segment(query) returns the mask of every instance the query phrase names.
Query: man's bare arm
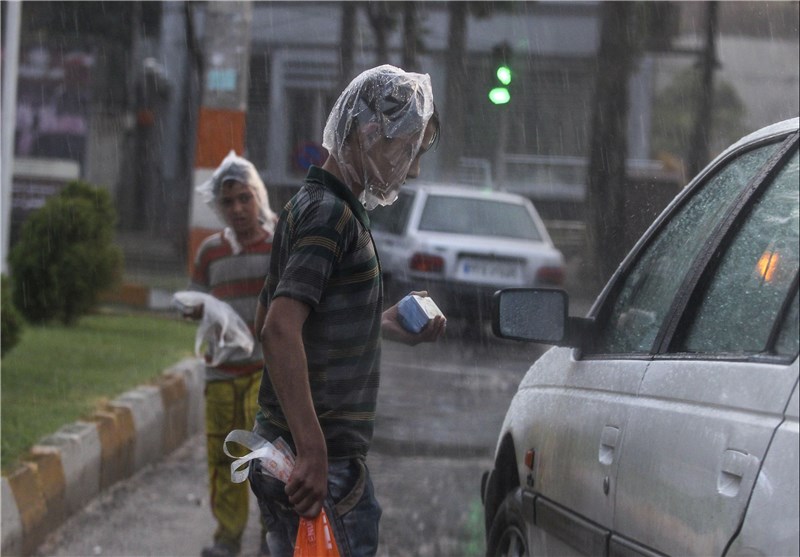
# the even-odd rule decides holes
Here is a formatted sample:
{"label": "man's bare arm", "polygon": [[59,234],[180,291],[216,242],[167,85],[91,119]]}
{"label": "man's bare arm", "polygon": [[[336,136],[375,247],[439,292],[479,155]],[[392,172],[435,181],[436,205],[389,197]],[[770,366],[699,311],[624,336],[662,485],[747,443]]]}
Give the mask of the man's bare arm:
{"label": "man's bare arm", "polygon": [[262,341],[262,331],[266,320],[267,312],[267,308],[263,305],[259,299],[257,305],[255,318],[254,323],[254,330],[257,335],[259,335],[259,341]]}
{"label": "man's bare arm", "polygon": [[327,493],[327,449],[324,437],[314,409],[310,388],[307,365],[302,335],[303,325],[310,312],[309,305],[286,297],[273,298],[266,315],[261,333],[261,340],[269,376],[288,424],[298,452],[294,470],[286,488],[289,500],[300,515],[316,516]]}

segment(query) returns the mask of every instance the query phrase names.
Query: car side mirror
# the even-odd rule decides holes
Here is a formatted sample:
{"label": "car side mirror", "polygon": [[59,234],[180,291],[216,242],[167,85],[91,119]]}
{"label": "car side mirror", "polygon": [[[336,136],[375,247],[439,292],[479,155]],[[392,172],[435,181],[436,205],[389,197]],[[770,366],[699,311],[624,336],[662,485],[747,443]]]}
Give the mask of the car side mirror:
{"label": "car side mirror", "polygon": [[572,318],[568,316],[569,297],[565,291],[557,289],[523,288],[511,288],[498,291],[494,294],[492,324],[494,334],[500,338],[530,341],[561,346],[579,346],[581,340],[590,324],[588,320],[580,318]]}

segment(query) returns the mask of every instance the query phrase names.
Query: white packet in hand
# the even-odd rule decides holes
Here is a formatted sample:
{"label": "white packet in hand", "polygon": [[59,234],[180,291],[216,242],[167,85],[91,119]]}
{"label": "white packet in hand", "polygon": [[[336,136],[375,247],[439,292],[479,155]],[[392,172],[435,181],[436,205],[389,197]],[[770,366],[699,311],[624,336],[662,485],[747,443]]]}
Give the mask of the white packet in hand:
{"label": "white packet in hand", "polygon": [[[281,437],[273,444],[251,431],[243,430],[233,430],[226,437],[223,444],[223,449],[226,455],[235,459],[231,466],[231,482],[240,483],[246,480],[248,475],[248,464],[251,460],[260,459],[261,465],[264,472],[285,483],[288,481],[294,466],[294,455],[287,443]],[[252,451],[240,458],[230,453],[227,446],[228,442],[237,443]]]}

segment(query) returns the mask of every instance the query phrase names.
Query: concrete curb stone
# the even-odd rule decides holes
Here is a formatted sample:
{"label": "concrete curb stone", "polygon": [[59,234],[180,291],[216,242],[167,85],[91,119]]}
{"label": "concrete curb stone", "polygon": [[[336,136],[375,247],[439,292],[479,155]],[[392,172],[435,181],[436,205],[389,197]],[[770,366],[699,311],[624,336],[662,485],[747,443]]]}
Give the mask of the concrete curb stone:
{"label": "concrete curb stone", "polygon": [[[36,463],[24,462],[9,475],[8,479],[19,514],[22,528],[21,550],[24,555],[32,553],[50,530],[46,522],[47,508],[37,476],[38,470]],[[3,541],[2,546],[7,545]]]}
{"label": "concrete curb stone", "polygon": [[203,430],[204,402],[204,365],[201,359],[189,358],[164,371],[155,386],[142,386],[122,394],[86,420],[69,424],[38,442],[20,466],[2,478],[2,524],[0,552],[3,556],[31,555],[50,533],[105,489],[131,476],[145,466],[159,460],[183,444],[187,438]]}
{"label": "concrete curb stone", "polygon": [[169,368],[165,371],[165,375],[178,375],[182,377],[188,394],[188,418],[187,425],[189,430],[187,434],[191,435],[205,430],[205,366],[202,361],[191,359],[186,359]]}
{"label": "concrete curb stone", "polygon": [[162,400],[164,406],[165,416],[163,427],[164,438],[163,453],[168,454],[181,445],[188,435],[188,389],[184,378],[181,374],[170,373],[163,376],[160,385]]}
{"label": "concrete curb stone", "polygon": [[100,491],[107,489],[118,481],[132,475],[133,455],[132,447],[134,434],[132,419],[128,410],[127,419],[123,418],[124,411],[129,409],[120,409],[119,413],[108,411],[96,411],[90,419],[95,422],[100,439],[101,453],[100,480]]}
{"label": "concrete curb stone", "polygon": [[22,523],[18,507],[9,481],[7,477],[3,476],[0,480],[0,500],[2,501],[0,525],[0,531],[2,531],[2,544],[0,547],[0,554],[5,555],[17,555],[22,553]]}
{"label": "concrete curb stone", "polygon": [[128,408],[132,415],[134,429],[136,433],[134,451],[134,469],[139,470],[148,464],[156,462],[162,457],[163,435],[164,407],[162,401],[160,389],[156,386],[148,385],[131,390],[110,402],[110,407],[115,408]]}
{"label": "concrete curb stone", "polygon": [[59,451],[51,447],[35,447],[31,452],[32,459],[37,467],[37,478],[44,501],[46,509],[44,520],[47,524],[59,524],[67,519],[65,489],[66,485],[63,467]]}
{"label": "concrete curb stone", "polygon": [[101,447],[99,434],[94,423],[79,421],[64,426],[54,434],[41,440],[39,445],[45,447],[52,447],[59,451],[65,479],[65,502],[67,515],[73,513],[80,509],[100,492]]}

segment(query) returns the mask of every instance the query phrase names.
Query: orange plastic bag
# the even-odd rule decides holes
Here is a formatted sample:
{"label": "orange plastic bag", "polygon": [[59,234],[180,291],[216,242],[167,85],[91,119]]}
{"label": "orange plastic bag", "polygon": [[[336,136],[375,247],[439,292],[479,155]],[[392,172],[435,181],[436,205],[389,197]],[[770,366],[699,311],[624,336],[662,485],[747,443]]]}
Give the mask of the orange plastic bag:
{"label": "orange plastic bag", "polygon": [[311,519],[300,517],[297,539],[295,544],[294,557],[341,557],[331,528],[324,508],[316,518]]}

